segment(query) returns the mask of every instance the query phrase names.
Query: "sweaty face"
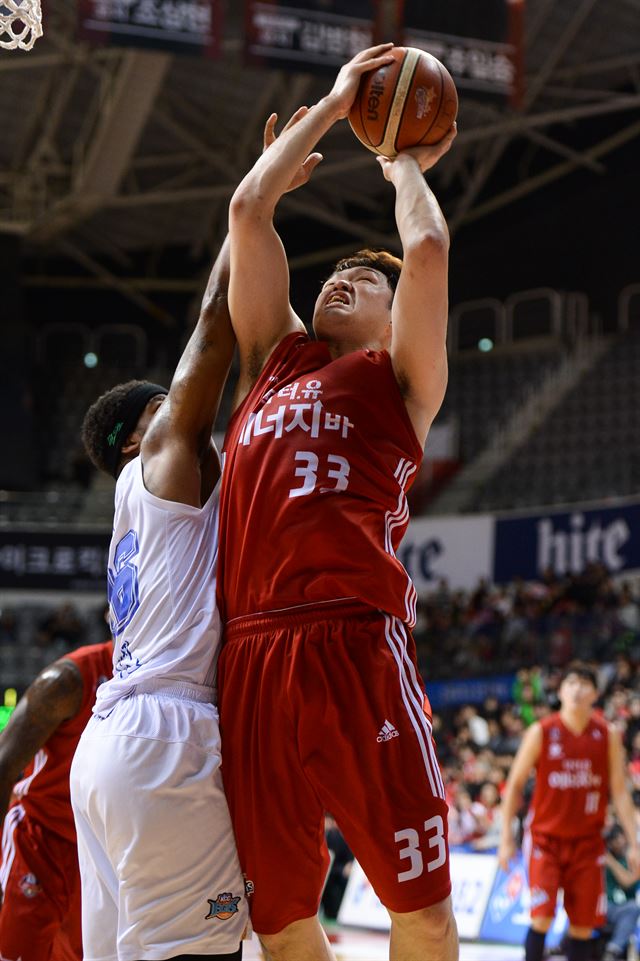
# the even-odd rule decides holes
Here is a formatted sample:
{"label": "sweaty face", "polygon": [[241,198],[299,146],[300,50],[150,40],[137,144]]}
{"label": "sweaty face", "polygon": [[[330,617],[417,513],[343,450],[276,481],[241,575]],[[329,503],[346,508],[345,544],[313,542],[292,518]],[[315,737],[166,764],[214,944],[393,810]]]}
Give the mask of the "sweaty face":
{"label": "sweaty face", "polygon": [[313,326],[319,340],[336,341],[352,349],[368,347],[375,348],[388,347],[390,340],[390,330],[392,294],[385,275],[377,270],[367,267],[352,267],[333,274],[325,282],[317,299],[314,311]]}

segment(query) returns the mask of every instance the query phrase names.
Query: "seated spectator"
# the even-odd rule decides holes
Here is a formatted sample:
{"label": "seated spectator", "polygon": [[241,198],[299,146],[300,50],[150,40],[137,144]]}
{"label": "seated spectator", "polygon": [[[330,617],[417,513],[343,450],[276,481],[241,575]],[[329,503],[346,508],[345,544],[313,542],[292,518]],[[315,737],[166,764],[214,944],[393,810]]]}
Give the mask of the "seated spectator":
{"label": "seated spectator", "polygon": [[611,928],[602,961],[617,961],[627,956],[627,947],[635,931],[640,914],[640,907],[635,901],[640,873],[632,873],[628,867],[625,854],[627,842],[622,828],[616,823],[607,834],[606,871],[607,909],[607,925]]}
{"label": "seated spectator", "polygon": [[471,742],[479,747],[484,747],[489,742],[489,728],[486,719],[479,714],[477,708],[473,705],[466,705],[459,711],[459,716],[460,722],[464,724],[469,735]]}
{"label": "seated spectator", "polygon": [[618,601],[618,605],[617,616],[623,628],[635,635],[640,631],[640,609],[628,582],[624,582],[621,587],[621,591]]}
{"label": "seated spectator", "polygon": [[472,841],[472,845],[475,850],[485,850],[498,847],[501,831],[500,796],[497,786],[490,781],[486,781],[481,787],[477,799],[473,802],[472,811],[476,819],[480,835]]}
{"label": "seated spectator", "polygon": [[469,792],[462,787],[458,787],[453,805],[449,809],[448,822],[449,844],[453,846],[467,844],[480,834],[480,829],[476,818],[473,813],[473,803]]}

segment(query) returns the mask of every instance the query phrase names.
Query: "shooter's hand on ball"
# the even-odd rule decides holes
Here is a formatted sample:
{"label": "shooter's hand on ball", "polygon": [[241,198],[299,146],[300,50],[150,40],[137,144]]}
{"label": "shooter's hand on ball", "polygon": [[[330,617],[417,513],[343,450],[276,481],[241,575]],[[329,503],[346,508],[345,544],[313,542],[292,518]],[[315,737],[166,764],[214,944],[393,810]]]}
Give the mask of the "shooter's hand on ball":
{"label": "shooter's hand on ball", "polygon": [[[304,161],[294,176],[285,192],[289,192],[298,188],[309,180],[313,171],[323,158],[322,154],[318,152],[313,152]],[[263,153],[278,139],[274,129],[278,119],[277,113],[272,113],[266,120],[263,137]],[[308,106],[301,106],[295,112],[283,128],[283,133],[295,125],[308,111]]]}
{"label": "shooter's hand on ball", "polygon": [[395,59],[393,53],[393,43],[385,43],[361,51],[350,61],[343,65],[326,100],[330,102],[335,111],[336,120],[347,117],[357,93],[363,74],[376,69],[390,63]]}
{"label": "shooter's hand on ball", "polygon": [[395,159],[390,159],[379,155],[375,158],[379,162],[386,180],[393,181],[394,168],[398,161],[403,162],[401,158],[409,156],[416,160],[422,173],[433,167],[450,148],[457,134],[457,124],[454,122],[444,138],[435,145],[425,145],[409,148],[400,152]]}

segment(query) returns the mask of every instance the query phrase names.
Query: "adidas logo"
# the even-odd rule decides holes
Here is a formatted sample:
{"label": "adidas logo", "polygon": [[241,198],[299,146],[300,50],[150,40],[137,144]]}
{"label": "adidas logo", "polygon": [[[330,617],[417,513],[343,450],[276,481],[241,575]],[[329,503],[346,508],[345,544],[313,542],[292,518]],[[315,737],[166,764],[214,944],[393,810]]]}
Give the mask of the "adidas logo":
{"label": "adidas logo", "polygon": [[388,741],[399,736],[399,731],[386,719],[376,739],[378,743]]}

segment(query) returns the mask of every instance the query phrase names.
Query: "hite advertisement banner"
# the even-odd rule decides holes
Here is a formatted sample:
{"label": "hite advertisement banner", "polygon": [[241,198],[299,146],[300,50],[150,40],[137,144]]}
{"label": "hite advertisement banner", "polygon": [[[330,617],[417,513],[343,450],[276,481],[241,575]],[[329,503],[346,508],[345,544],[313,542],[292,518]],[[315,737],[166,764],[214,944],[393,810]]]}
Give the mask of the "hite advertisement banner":
{"label": "hite advertisement banner", "polygon": [[411,577],[419,594],[433,590],[441,579],[446,579],[452,588],[473,589],[481,578],[491,579],[493,571],[493,552],[494,518],[490,515],[470,515],[465,517],[423,518],[410,521],[407,532],[396,554]]}
{"label": "hite advertisement banner", "polygon": [[497,583],[505,583],[517,577],[532,580],[539,578],[546,569],[550,569],[558,576],[580,573],[590,562],[602,563],[613,576],[624,571],[640,569],[640,502],[633,502],[614,507],[557,512],[497,519],[495,527],[495,556],[493,578]]}
{"label": "hite advertisement banner", "polygon": [[78,26],[80,37],[91,44],[143,48],[216,57],[219,52],[222,27],[222,0],[78,0]]}
{"label": "hite advertisement banner", "polygon": [[30,589],[35,590],[76,590],[99,591],[106,594],[106,577],[110,532],[34,531],[13,530],[0,530],[0,590]]}
{"label": "hite advertisement banner", "polygon": [[245,54],[249,62],[298,71],[309,71],[334,74],[336,70],[356,54],[374,43],[377,0],[262,0],[246,0],[245,15]]}

